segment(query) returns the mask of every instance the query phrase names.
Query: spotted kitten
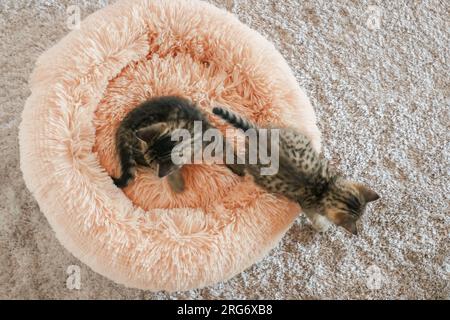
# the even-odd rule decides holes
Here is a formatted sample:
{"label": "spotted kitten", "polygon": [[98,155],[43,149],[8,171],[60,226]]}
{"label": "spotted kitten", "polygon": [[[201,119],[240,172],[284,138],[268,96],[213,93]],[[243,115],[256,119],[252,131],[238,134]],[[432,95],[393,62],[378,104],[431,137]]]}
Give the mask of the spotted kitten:
{"label": "spotted kitten", "polygon": [[[212,127],[203,114],[193,102],[178,96],[163,96],[146,101],[128,113],[121,123],[116,133],[116,148],[120,159],[121,171],[121,176],[113,179],[116,186],[123,188],[134,178],[136,165],[147,166],[155,169],[159,178],[166,177],[173,191],[181,193],[184,189],[184,181],[181,171],[182,165],[172,163],[171,153],[174,147],[182,142],[172,141],[172,133],[179,128],[188,130],[192,138],[189,142],[192,151],[192,144],[195,138],[194,133],[194,121],[201,121],[202,133]],[[229,168],[233,170],[232,164]],[[184,143],[189,141],[181,141]]]}
{"label": "spotted kitten", "polygon": [[[321,232],[326,231],[330,226],[330,222],[342,227],[351,233],[357,235],[356,223],[363,213],[367,203],[379,199],[379,195],[364,185],[347,180],[330,170],[327,161],[321,157],[312,147],[308,138],[302,134],[290,128],[279,128],[279,143],[277,147],[279,152],[279,167],[278,172],[272,175],[261,175],[261,163],[252,165],[245,162],[245,171],[253,177],[256,183],[270,192],[280,194],[299,203],[315,229]],[[237,128],[245,131],[252,128],[259,130],[255,125],[235,114],[225,109],[216,107],[213,112]],[[268,130],[269,138],[272,131]]]}

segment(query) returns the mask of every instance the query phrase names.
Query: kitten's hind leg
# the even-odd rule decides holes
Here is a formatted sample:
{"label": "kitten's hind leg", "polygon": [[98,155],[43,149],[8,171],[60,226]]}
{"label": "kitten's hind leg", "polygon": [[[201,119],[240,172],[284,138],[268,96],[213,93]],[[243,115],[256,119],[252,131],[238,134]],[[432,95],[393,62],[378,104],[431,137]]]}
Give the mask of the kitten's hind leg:
{"label": "kitten's hind leg", "polygon": [[134,178],[136,165],[137,165],[132,152],[129,150],[131,149],[123,146],[119,152],[121,171],[121,176],[118,178],[113,178],[114,183],[117,187],[122,188],[126,187],[130,181]]}
{"label": "kitten's hind leg", "polygon": [[168,182],[172,190],[176,193],[180,193],[184,191],[185,185],[184,179],[181,172],[181,168],[176,170],[167,176]]}
{"label": "kitten's hind leg", "polygon": [[134,177],[135,169],[135,165],[130,165],[132,166],[122,166],[122,175],[118,178],[112,178],[114,183],[118,188],[122,188],[126,187],[129,183]]}

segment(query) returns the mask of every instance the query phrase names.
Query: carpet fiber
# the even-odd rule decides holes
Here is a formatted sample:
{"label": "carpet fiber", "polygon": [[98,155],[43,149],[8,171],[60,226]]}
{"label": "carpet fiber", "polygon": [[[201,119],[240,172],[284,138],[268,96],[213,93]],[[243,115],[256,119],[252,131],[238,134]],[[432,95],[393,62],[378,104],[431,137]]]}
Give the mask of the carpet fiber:
{"label": "carpet fiber", "polygon": [[[198,298],[276,298],[280,299],[347,298],[450,298],[449,215],[449,80],[448,76],[449,38],[448,4],[444,1],[431,1],[415,4],[405,0],[394,2],[303,1],[300,5],[297,0],[279,1],[212,1],[217,5],[235,13],[239,19],[275,43],[294,71],[298,81],[305,89],[315,108],[322,133],[324,153],[342,172],[373,187],[383,198],[370,206],[362,220],[359,237],[352,237],[335,227],[323,236],[314,232],[304,217],[300,216],[281,242],[265,259],[229,281],[202,289],[172,294],[148,292],[124,288],[90,270],[61,246],[33,198],[24,185],[19,167],[18,127],[24,103],[30,93],[27,86],[28,78],[38,56],[67,33],[67,9],[74,1],[0,1],[0,145],[2,156],[0,171],[0,298],[127,298],[131,299]],[[78,1],[82,18],[106,5],[108,1]],[[65,283],[72,266],[80,266],[80,289],[71,290]]]}

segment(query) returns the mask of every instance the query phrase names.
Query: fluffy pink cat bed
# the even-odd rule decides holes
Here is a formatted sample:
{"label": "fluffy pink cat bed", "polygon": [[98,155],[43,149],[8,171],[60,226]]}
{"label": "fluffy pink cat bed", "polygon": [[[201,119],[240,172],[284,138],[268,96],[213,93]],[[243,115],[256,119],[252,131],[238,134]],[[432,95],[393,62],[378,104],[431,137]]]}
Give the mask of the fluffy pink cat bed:
{"label": "fluffy pink cat bed", "polygon": [[[21,167],[27,184],[62,244],[83,262],[99,273],[127,286],[145,289],[174,291],[201,287],[228,279],[247,268],[274,247],[299,213],[300,207],[260,190],[247,178],[239,178],[221,165],[197,165],[186,167],[185,174],[187,191],[178,195],[173,194],[165,181],[157,179],[149,169],[139,169],[136,180],[124,190],[115,187],[110,177],[118,173],[118,163],[114,148],[114,132],[124,115],[147,97],[171,94],[179,94],[190,97],[208,114],[215,103],[226,106],[261,124],[293,125],[313,139],[314,145],[319,149],[320,139],[313,110],[283,58],[269,42],[237,20],[234,16],[203,2],[174,0],[166,1],[129,0],[119,2],[88,17],[81,26],[40,57],[31,79],[31,94],[26,104],[20,129]],[[220,124],[215,118],[209,117],[216,124]]]}

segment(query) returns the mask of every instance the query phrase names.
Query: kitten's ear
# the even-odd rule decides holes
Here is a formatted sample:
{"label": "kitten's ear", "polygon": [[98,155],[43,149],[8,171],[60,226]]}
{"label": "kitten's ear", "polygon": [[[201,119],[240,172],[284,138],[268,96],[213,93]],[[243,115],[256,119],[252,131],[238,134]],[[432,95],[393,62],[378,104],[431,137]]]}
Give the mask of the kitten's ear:
{"label": "kitten's ear", "polygon": [[365,200],[367,202],[371,202],[376,200],[380,198],[380,197],[376,192],[365,186],[361,184],[358,184],[358,189],[361,194]]}
{"label": "kitten's ear", "polygon": [[171,173],[179,168],[179,166],[175,165],[170,161],[165,161],[167,162],[158,163],[157,172],[159,178],[162,178],[166,176],[171,174]]}
{"label": "kitten's ear", "polygon": [[140,139],[145,142],[148,142],[152,140],[152,138],[156,136],[161,134],[161,132],[165,130],[168,124],[164,123],[157,123],[140,129],[136,131],[136,136]]}
{"label": "kitten's ear", "polygon": [[347,230],[349,232],[353,234],[353,235],[357,235],[357,231],[356,220],[352,220],[348,219],[347,220],[340,224],[340,226]]}

